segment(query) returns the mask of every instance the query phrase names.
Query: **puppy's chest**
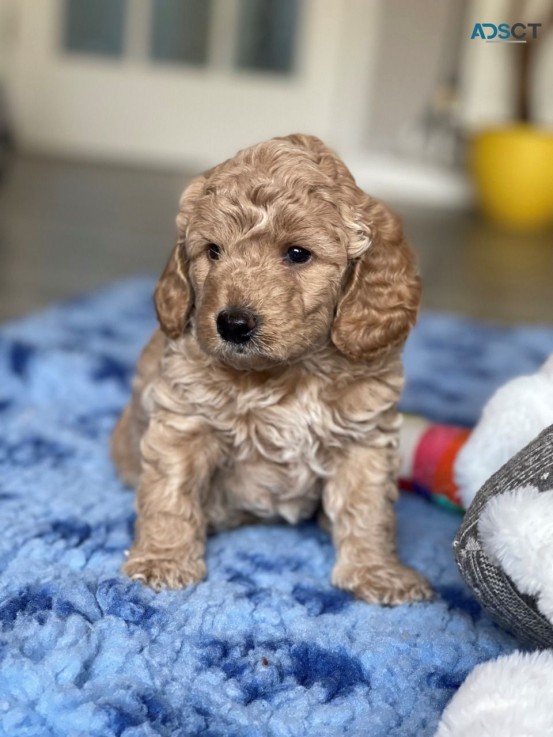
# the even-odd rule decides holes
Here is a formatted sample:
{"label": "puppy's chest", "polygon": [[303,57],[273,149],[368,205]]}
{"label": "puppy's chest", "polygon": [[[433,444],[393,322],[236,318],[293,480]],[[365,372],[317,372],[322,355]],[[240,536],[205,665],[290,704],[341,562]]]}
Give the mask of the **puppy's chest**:
{"label": "puppy's chest", "polygon": [[213,418],[214,426],[228,450],[231,462],[238,463],[244,461],[261,460],[282,465],[308,465],[320,474],[324,472],[325,459],[331,449],[342,445],[347,437],[359,434],[360,428],[353,418],[349,418],[328,402],[323,385],[316,379],[300,381],[296,386],[284,390],[279,387],[263,387],[238,393],[225,407],[214,413]]}
{"label": "puppy's chest", "polygon": [[285,392],[254,390],[244,392],[214,417],[214,424],[224,449],[225,462],[216,478],[214,492],[222,494],[226,504],[239,509],[250,511],[260,517],[282,517],[293,523],[312,515],[320,497],[320,479],[327,474],[329,449],[323,439],[329,434],[327,427],[330,417],[326,403],[322,401],[317,386],[304,387]]}
{"label": "puppy's chest", "polygon": [[333,455],[349,443],[367,437],[375,427],[374,411],[361,412],[355,401],[348,402],[348,391],[344,389],[343,396],[332,401],[329,392],[329,382],[316,377],[304,377],[292,386],[270,386],[250,387],[237,393],[222,406],[212,406],[210,421],[224,449],[225,462],[217,475],[214,492],[222,494],[233,506],[255,512],[259,516],[281,516],[293,523],[312,515],[319,500],[323,481],[330,473]]}
{"label": "puppy's chest", "polygon": [[[344,451],[350,443],[365,441],[376,432],[377,418],[382,407],[382,397],[373,396],[366,381],[331,380],[327,377],[303,373],[297,377],[265,382],[245,379],[239,385],[217,380],[218,376],[210,375],[180,395],[189,406],[181,408],[184,415],[201,416],[208,425],[219,450],[219,466],[212,480],[213,510],[232,509],[251,512],[260,517],[281,517],[293,523],[312,515],[320,499],[323,481],[331,472],[335,455]],[[214,519],[215,526],[225,522]]]}

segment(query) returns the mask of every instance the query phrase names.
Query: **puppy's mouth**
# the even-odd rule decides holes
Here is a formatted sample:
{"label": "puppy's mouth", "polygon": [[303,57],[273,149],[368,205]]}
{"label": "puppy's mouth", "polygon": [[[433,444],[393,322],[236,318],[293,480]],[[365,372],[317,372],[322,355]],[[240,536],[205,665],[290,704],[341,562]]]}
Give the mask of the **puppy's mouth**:
{"label": "puppy's mouth", "polygon": [[276,361],[269,357],[249,352],[239,353],[235,351],[232,353],[224,351],[214,355],[220,363],[228,368],[242,372],[264,372],[276,369],[283,365],[281,361]]}
{"label": "puppy's mouth", "polygon": [[240,343],[236,343],[220,340],[215,352],[218,359],[222,362],[236,369],[249,370],[257,370],[266,369],[281,362],[272,357],[263,346],[263,337],[260,335],[247,341]]}

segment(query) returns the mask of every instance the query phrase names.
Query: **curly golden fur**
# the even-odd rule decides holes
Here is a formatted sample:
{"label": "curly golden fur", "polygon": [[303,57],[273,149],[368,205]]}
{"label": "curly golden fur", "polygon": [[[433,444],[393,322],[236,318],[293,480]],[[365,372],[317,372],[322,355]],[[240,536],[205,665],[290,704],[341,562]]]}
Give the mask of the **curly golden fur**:
{"label": "curly golden fur", "polygon": [[[366,601],[392,604],[428,598],[430,587],[416,571],[402,565],[396,555],[393,503],[397,495],[399,417],[395,408],[403,383],[400,351],[419,310],[420,286],[412,252],[404,239],[399,221],[383,204],[361,192],[343,162],[316,137],[293,135],[252,146],[194,180],[183,194],[177,219],[178,240],[154,293],[161,331],[156,331],[140,358],[132,399],[115,428],[111,451],[122,479],[138,487],[136,539],[123,570],[156,588],[187,586],[205,577],[205,539],[208,532],[257,520],[283,519],[294,524],[318,512],[331,533],[338,553],[331,581]],[[217,315],[233,307],[256,315],[257,327],[251,341],[236,343],[221,338]],[[312,256],[304,263],[292,263],[287,255],[291,245],[307,249]]]}

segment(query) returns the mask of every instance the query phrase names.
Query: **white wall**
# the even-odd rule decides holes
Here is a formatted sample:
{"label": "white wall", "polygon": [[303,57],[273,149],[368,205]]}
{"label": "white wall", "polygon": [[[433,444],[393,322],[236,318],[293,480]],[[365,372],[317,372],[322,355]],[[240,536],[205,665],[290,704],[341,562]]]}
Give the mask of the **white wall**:
{"label": "white wall", "polygon": [[[17,17],[18,32],[9,31],[10,49],[0,43],[0,69],[9,79],[13,111],[21,144],[29,151],[168,166],[204,167],[231,155],[237,148],[273,135],[301,130],[318,134],[339,150],[366,189],[390,199],[411,199],[450,206],[466,203],[467,186],[460,174],[424,163],[391,158],[400,130],[415,123],[423,113],[442,70],[442,51],[452,8],[463,0],[304,0],[307,9],[300,49],[300,72],[293,81],[255,74],[233,78],[220,67],[210,81],[202,70],[149,66],[140,54],[119,62],[74,57],[70,60],[59,54],[60,0],[0,0],[0,22],[8,7]],[[216,0],[225,7],[237,0]],[[223,23],[219,32],[229,33]]]}
{"label": "white wall", "polygon": [[0,0],[0,82],[4,85],[10,85],[13,80],[13,65],[16,48],[18,29],[18,15],[17,0]]}
{"label": "white wall", "polygon": [[[530,0],[530,2],[513,4],[510,0],[470,0],[466,23],[466,42],[464,46],[462,69],[462,90],[460,114],[463,125],[470,131],[513,121],[516,116],[516,106],[518,78],[519,45],[515,44],[487,44],[479,40],[470,40],[470,34],[475,22],[541,22],[551,11],[551,0]],[[532,84],[531,114],[535,122],[553,128],[553,31],[549,30],[548,36],[539,40],[539,52],[536,56]]]}
{"label": "white wall", "polygon": [[393,148],[406,127],[416,125],[425,114],[436,87],[448,72],[444,67],[448,61],[451,44],[456,35],[456,30],[453,26],[459,14],[458,9],[466,0],[386,0],[382,7],[372,99],[368,140],[375,149]]}
{"label": "white wall", "polygon": [[[59,48],[62,0],[17,0],[20,31],[11,78],[12,105],[20,141],[27,150],[159,164],[209,165],[234,153],[236,149],[267,137],[298,131],[313,132],[344,151],[356,153],[364,142],[378,27],[377,19],[382,0],[304,0],[297,75],[289,78],[259,73],[238,73],[229,66],[216,65],[203,68],[148,63],[147,55],[131,55],[115,60],[63,54]],[[230,32],[228,26],[220,25],[221,43]],[[224,9],[228,8],[233,0],[223,0]]]}

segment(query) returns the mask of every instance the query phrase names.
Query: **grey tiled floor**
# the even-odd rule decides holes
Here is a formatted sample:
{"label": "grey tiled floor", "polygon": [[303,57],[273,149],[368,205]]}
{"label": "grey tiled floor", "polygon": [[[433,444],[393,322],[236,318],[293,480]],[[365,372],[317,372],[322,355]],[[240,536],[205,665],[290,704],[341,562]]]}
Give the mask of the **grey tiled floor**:
{"label": "grey tiled floor", "polygon": [[[137,273],[159,273],[172,246],[177,198],[190,174],[149,171],[113,166],[33,158],[18,158],[0,190],[0,320],[7,320],[30,312],[61,298],[98,288],[110,282]],[[402,206],[395,202],[395,208],[403,217],[407,233],[418,251],[424,282],[424,307],[452,311],[505,322],[538,321],[553,323],[553,233],[525,237],[503,234],[471,214]]]}

